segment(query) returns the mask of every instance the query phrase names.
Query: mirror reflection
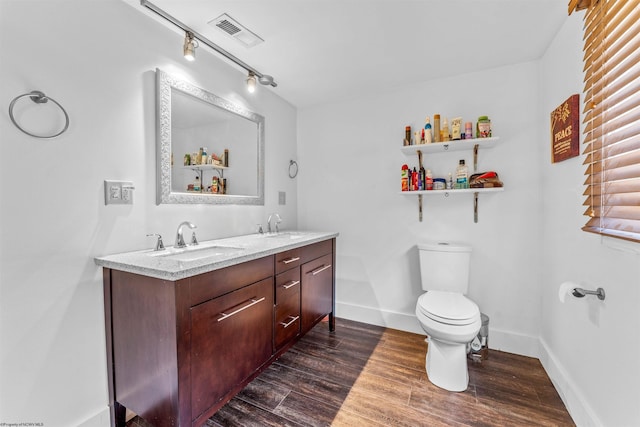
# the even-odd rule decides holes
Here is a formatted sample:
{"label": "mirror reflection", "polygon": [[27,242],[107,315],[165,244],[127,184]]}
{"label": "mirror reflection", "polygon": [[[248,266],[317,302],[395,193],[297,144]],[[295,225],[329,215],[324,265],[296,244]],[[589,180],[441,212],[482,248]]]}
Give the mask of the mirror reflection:
{"label": "mirror reflection", "polygon": [[185,81],[175,78],[161,70],[157,70],[158,94],[158,142],[159,146],[158,203],[207,203],[264,204],[264,118]]}

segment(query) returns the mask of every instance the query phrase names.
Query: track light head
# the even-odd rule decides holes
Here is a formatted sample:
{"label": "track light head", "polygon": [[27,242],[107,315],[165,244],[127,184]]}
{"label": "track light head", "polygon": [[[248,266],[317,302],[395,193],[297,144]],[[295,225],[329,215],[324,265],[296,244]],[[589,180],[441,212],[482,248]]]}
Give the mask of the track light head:
{"label": "track light head", "polygon": [[274,87],[278,86],[277,85],[274,81],[274,79],[272,76],[268,75],[261,75],[258,80],[260,84],[267,86],[270,85]]}
{"label": "track light head", "polygon": [[250,93],[254,93],[256,88],[256,78],[254,73],[250,71],[249,70],[249,74],[246,80],[247,86],[247,88]]}
{"label": "track light head", "polygon": [[194,38],[193,32],[187,31],[185,34],[185,38],[184,42],[183,51],[184,57],[189,61],[195,61],[195,50],[198,46],[198,42]]}

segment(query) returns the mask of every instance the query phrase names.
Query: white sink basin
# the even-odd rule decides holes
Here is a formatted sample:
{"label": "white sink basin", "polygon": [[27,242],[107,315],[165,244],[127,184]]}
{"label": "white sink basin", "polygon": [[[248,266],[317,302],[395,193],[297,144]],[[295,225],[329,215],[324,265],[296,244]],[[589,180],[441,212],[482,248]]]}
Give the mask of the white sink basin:
{"label": "white sink basin", "polygon": [[149,253],[148,255],[154,257],[160,257],[180,261],[194,261],[207,258],[244,252],[246,248],[217,245],[211,245],[202,247],[196,246],[189,246],[185,248],[167,248],[166,250]]}
{"label": "white sink basin", "polygon": [[271,238],[290,239],[296,239],[304,237],[305,235],[304,233],[296,232],[288,232],[284,232],[272,233],[268,233],[263,236],[266,238]]}

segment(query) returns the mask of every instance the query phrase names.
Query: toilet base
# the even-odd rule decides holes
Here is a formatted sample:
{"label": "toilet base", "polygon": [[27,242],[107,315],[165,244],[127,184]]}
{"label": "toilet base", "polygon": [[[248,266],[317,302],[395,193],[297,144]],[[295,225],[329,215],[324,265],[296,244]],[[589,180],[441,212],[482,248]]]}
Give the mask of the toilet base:
{"label": "toilet base", "polygon": [[444,342],[428,338],[428,345],[426,357],[426,371],[430,382],[439,387],[452,392],[461,392],[467,389],[469,380],[467,363],[466,344],[456,344]]}

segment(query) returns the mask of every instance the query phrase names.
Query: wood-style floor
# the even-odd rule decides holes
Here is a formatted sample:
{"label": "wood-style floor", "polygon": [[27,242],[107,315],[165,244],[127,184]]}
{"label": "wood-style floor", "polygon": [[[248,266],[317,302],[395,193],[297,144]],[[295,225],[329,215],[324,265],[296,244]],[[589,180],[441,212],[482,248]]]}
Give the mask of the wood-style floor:
{"label": "wood-style floor", "polygon": [[[469,361],[470,385],[464,393],[450,393],[429,383],[425,370],[426,345],[424,336],[341,319],[337,319],[335,333],[329,333],[327,323],[319,324],[211,418],[206,424],[213,427],[250,426],[537,426],[574,426],[573,422],[552,384],[537,359],[491,350],[488,359],[479,363]],[[144,421],[136,417],[127,424],[132,427],[147,427]]]}

